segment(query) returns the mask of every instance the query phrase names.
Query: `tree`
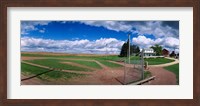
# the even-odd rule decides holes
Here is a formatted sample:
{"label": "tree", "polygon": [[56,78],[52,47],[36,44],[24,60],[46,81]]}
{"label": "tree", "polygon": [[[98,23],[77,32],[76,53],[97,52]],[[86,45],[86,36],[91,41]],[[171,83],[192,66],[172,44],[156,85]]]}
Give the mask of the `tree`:
{"label": "tree", "polygon": [[[127,42],[124,43],[121,49],[121,51],[119,57],[129,57],[127,56],[128,55],[128,49],[129,49],[129,39],[127,40]],[[131,53],[131,49],[130,49],[130,53]],[[131,47],[130,48],[131,48]]]}
{"label": "tree", "polygon": [[[129,45],[129,40],[123,44],[121,50],[119,57],[127,57],[128,53]],[[130,55],[134,53],[137,55],[140,51],[140,48],[136,45],[130,45]]]}
{"label": "tree", "polygon": [[139,46],[137,46],[135,54],[136,53],[140,53],[140,49]]}
{"label": "tree", "polygon": [[162,46],[161,46],[157,44],[156,44],[153,46],[150,47],[154,50],[155,53],[156,51],[156,55],[159,56],[162,54]]}
{"label": "tree", "polygon": [[137,56],[138,54],[140,51],[140,50],[139,46],[135,45],[131,45],[133,52],[132,53],[136,54]]}
{"label": "tree", "polygon": [[170,55],[170,57],[175,57],[175,51],[172,51]]}
{"label": "tree", "polygon": [[127,57],[127,53],[128,47],[127,41],[126,43],[124,43],[121,49],[121,51],[119,57]]}

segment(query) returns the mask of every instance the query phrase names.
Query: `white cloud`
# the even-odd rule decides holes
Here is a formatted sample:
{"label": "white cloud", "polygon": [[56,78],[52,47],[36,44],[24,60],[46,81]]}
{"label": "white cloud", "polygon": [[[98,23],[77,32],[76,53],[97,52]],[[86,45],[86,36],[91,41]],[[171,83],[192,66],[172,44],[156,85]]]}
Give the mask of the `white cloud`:
{"label": "white cloud", "polygon": [[[126,32],[137,33],[140,35],[151,34],[155,36],[156,38],[163,37],[172,37],[179,38],[179,31],[177,27],[176,29],[173,25],[169,26],[169,22],[167,21],[57,21],[59,22],[63,24],[64,24],[67,22],[79,22],[86,25],[94,26],[99,27],[103,27],[109,30],[117,31],[117,32],[121,31]],[[48,25],[48,24],[53,21],[22,21],[21,24],[21,34],[27,34],[30,32],[28,31],[40,30],[35,27],[38,25],[42,25],[40,26]],[[171,22],[171,24],[174,24],[174,22]],[[42,29],[40,32],[44,32]]]}
{"label": "white cloud", "polygon": [[24,51],[39,51],[54,52],[58,52],[75,53],[84,53],[101,54],[119,54],[122,44],[123,46],[124,41],[121,41],[114,38],[102,38],[94,41],[90,41],[86,39],[76,40],[55,40],[38,38],[26,37],[22,37],[21,40],[21,50]]}
{"label": "white cloud", "polygon": [[160,38],[159,38],[155,40],[154,40],[150,38],[148,38],[144,36],[137,36],[139,37],[135,37],[132,39],[132,43],[137,45],[141,47],[142,48],[148,48],[153,45],[158,44],[159,44],[164,40]]}
{"label": "white cloud", "polygon": [[45,33],[45,30],[47,29],[44,28],[38,31],[41,33]]}
{"label": "white cloud", "polygon": [[151,34],[155,36],[156,38],[165,37],[174,37],[179,38],[179,30],[175,29],[172,29],[174,28],[168,26],[164,26],[162,25],[162,21],[158,21],[154,22],[152,21],[148,21],[150,22],[146,22],[146,24],[139,24],[135,25],[135,28],[139,31],[137,32],[141,35],[147,34]]}
{"label": "white cloud", "polygon": [[31,31],[39,30],[39,32],[44,33],[45,31],[44,27],[42,30],[41,28],[41,30],[36,27],[36,26],[40,25],[41,26],[47,25],[52,21],[21,21],[21,34],[24,35],[29,34],[30,30]]}
{"label": "white cloud", "polygon": [[107,29],[117,31],[117,32],[122,31],[127,32],[132,30],[132,26],[130,25],[123,24],[122,22],[116,21],[81,21],[79,22],[87,25],[99,27],[103,27]]}
{"label": "white cloud", "polygon": [[[99,27],[103,27],[109,30],[117,31],[117,32],[121,31],[126,32],[136,33],[140,36],[135,37],[132,39],[132,43],[138,45],[143,48],[147,48],[153,45],[158,44],[162,45],[165,48],[172,50],[175,48],[179,48],[179,29],[175,24],[174,26],[173,22],[170,23],[166,21],[79,21],[81,23],[87,25]],[[81,39],[75,38],[72,40],[58,40],[44,39],[38,38],[25,37],[21,38],[21,43],[23,50],[38,50],[49,51],[54,50],[61,52],[65,51],[69,52],[94,53],[104,53],[109,50],[109,53],[118,53],[120,50],[123,43],[123,41],[120,41],[114,38],[102,38],[94,41],[90,41],[86,39]],[[46,29],[45,28],[39,29],[37,28],[38,24],[40,26],[48,25],[52,21],[22,21],[21,24],[21,34],[29,34],[29,30],[30,31],[38,30],[40,33],[44,33]],[[147,35],[153,35],[154,39],[148,37]],[[64,24],[68,21],[59,21]],[[69,21],[70,22],[78,22],[76,21]]]}
{"label": "white cloud", "polygon": [[179,39],[171,37],[168,37],[164,39],[163,45],[167,46],[165,47],[174,48],[179,48]]}
{"label": "white cloud", "polygon": [[162,46],[164,48],[168,49],[169,51],[173,51],[175,48],[177,52],[178,50],[179,52],[179,39],[172,37],[170,37],[158,38],[154,40],[155,39],[148,38],[144,36],[137,36],[139,37],[135,37],[132,39],[132,43],[139,46],[141,48],[148,48],[156,44],[158,44]]}
{"label": "white cloud", "polygon": [[117,32],[121,31],[125,32],[138,33],[140,35],[151,34],[155,36],[156,38],[163,37],[174,37],[178,38],[179,36],[179,30],[166,25],[164,27],[163,22],[164,21],[81,21],[79,22],[87,25],[99,27],[103,27],[107,29],[117,31]]}

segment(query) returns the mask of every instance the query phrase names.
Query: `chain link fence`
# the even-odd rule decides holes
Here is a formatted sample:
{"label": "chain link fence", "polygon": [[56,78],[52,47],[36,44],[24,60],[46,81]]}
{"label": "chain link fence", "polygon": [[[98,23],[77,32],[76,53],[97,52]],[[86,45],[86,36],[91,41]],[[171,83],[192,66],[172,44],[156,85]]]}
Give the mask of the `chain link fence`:
{"label": "chain link fence", "polygon": [[128,59],[124,59],[123,64],[124,64],[123,67],[124,74],[118,78],[116,79],[119,81],[123,84],[125,85],[128,84],[136,82],[142,79],[143,75],[142,60],[143,59],[137,60],[131,60],[129,61]]}

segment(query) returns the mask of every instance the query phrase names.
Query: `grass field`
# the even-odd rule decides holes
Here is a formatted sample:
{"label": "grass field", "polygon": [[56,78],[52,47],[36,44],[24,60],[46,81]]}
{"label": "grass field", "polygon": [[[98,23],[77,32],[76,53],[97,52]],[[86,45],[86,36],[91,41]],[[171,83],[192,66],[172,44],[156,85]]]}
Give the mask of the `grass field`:
{"label": "grass field", "polygon": [[178,85],[179,83],[179,64],[174,64],[176,65],[172,65],[170,66],[164,67],[165,69],[170,71],[174,73],[176,75],[177,83]]}
{"label": "grass field", "polygon": [[98,61],[106,66],[113,68],[117,67],[115,68],[119,67],[122,67],[122,65],[117,64],[113,63],[103,60],[98,60]]}
{"label": "grass field", "polygon": [[[58,58],[63,58],[78,59],[94,60],[100,61],[102,60],[104,64],[105,62],[103,61],[108,60],[116,61],[121,60],[126,60],[126,61],[128,60],[127,57],[118,57],[117,55],[101,56],[97,55],[96,57],[95,55],[87,56],[71,55],[54,55],[46,54],[48,55],[40,54],[33,54],[27,53],[29,54],[23,53],[22,52],[22,56],[33,57],[43,57],[56,58],[60,59]],[[148,64],[151,65],[156,65],[168,63],[173,62],[174,60],[163,58],[146,58],[143,60],[148,61]],[[137,61],[140,60],[140,57],[136,56],[131,56],[130,61],[131,59],[132,63],[136,63],[133,61]],[[107,65],[108,66],[114,67],[113,66],[119,67],[118,66],[120,65],[110,65],[115,63],[110,63],[109,65]],[[97,66],[96,66],[96,68],[101,68]],[[79,63],[84,63],[82,62],[76,62]],[[87,65],[87,63],[84,64]]]}
{"label": "grass field", "polygon": [[57,68],[67,70],[82,71],[92,71],[92,70],[85,68],[71,65],[67,64],[59,63],[63,61],[62,60],[56,59],[38,59],[36,60],[26,60],[27,62],[31,62],[32,63],[41,65],[50,67],[55,68]]}
{"label": "grass field", "polygon": [[76,60],[66,60],[64,61],[72,62],[83,65],[94,68],[101,69],[103,68],[98,64],[96,62],[90,61]]}
{"label": "grass field", "polygon": [[151,72],[149,71],[144,71],[144,78],[147,78],[152,76]]}
{"label": "grass field", "polygon": [[45,54],[47,55],[43,54],[34,54],[26,53],[22,53],[21,56],[28,57],[44,57],[59,58],[71,58],[82,59],[86,59],[101,60],[115,60],[113,61],[126,58],[127,57],[119,57],[116,55],[111,55],[107,56],[95,55],[97,56],[93,55],[89,56],[85,55],[87,56],[75,55],[57,55]]}
{"label": "grass field", "polygon": [[[143,58],[145,59],[143,60],[148,62],[148,65],[156,65],[168,63],[175,61],[176,60],[173,60],[165,58]],[[140,64],[140,60],[141,62],[140,57],[131,57],[130,59],[130,63],[133,64]],[[128,64],[128,59],[126,61]]]}
{"label": "grass field", "polygon": [[28,64],[22,63],[21,66],[22,74],[31,76],[39,74],[45,72],[46,72],[48,73],[43,74],[39,76],[36,77],[43,80],[52,79],[52,78],[55,79],[60,79],[60,78],[64,79],[68,79],[74,77],[79,77],[84,76],[83,74],[71,73],[67,72],[63,72],[55,70],[55,71],[47,72],[47,71],[50,71],[47,69],[42,68],[35,66],[33,66]]}
{"label": "grass field", "polygon": [[[92,78],[94,75],[94,78],[100,77],[97,79],[97,83],[102,81],[101,75],[105,76],[107,77],[104,77],[109,79],[105,79],[107,82],[107,80],[111,81],[108,77],[113,77],[114,74],[109,75],[111,70],[112,72],[116,71],[116,73],[121,73],[122,70],[123,72],[123,65],[120,65],[122,63],[123,64],[123,61],[128,62],[128,61],[127,57],[119,57],[116,55],[103,55],[75,54],[67,54],[41,53],[43,54],[37,53],[22,53],[22,61],[28,62],[33,64],[28,64],[22,63],[21,68],[23,76],[24,75],[31,76],[38,75],[37,78],[38,78],[45,81],[45,80],[50,81],[61,81],[64,79],[76,78],[77,77],[76,81],[79,80],[84,82],[86,80],[82,80],[85,78],[90,81],[91,80],[86,78]],[[149,62],[147,64],[152,65],[163,64],[175,61],[173,60],[172,60],[164,58],[148,58],[144,60]],[[131,56],[131,64],[140,64],[140,57],[136,56]],[[49,71],[50,70],[43,68],[38,67],[40,66],[35,66],[34,64],[43,66],[56,69],[54,71],[46,72]],[[166,67],[167,69],[176,73],[176,69],[173,68],[177,66],[173,66],[171,67]],[[146,78],[151,76],[151,72],[146,72],[145,71],[144,76]],[[111,62],[109,61],[119,61],[122,62],[117,64],[118,63]],[[60,70],[70,70],[70,72],[64,72]],[[39,75],[41,73],[45,74]],[[81,76],[85,76],[84,78]]]}
{"label": "grass field", "polygon": [[164,58],[146,58],[143,60],[147,61],[149,65],[155,65],[169,63],[175,61],[170,59]]}

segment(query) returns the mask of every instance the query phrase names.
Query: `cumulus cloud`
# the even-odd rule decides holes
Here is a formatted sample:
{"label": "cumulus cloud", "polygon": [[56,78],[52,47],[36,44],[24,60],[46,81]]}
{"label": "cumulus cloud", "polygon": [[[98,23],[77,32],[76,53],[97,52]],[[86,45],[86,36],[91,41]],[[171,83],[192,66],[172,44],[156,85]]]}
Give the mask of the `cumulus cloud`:
{"label": "cumulus cloud", "polygon": [[[120,31],[125,32],[136,33],[139,35],[151,34],[155,36],[156,38],[163,37],[172,37],[179,38],[179,21],[56,21],[64,24],[67,22],[78,22],[87,25],[99,27],[103,27],[109,30],[117,31],[118,32]],[[43,26],[47,25],[53,21],[22,21],[21,24],[21,34],[28,34],[29,32],[30,31],[39,30],[36,26],[38,25]],[[44,32],[42,29],[40,32]]]}
{"label": "cumulus cloud", "polygon": [[139,37],[135,37],[132,39],[132,43],[138,45],[142,48],[148,48],[153,45],[158,44],[159,44],[164,40],[160,38],[154,40],[150,38],[148,38],[144,36],[137,36]]}
{"label": "cumulus cloud", "polygon": [[29,31],[34,31],[39,30],[39,32],[44,33],[45,31],[44,27],[43,29],[39,29],[35,26],[39,26],[37,25],[42,26],[48,25],[51,21],[21,21],[21,33],[22,35],[26,35],[29,34]]}
{"label": "cumulus cloud", "polygon": [[150,34],[154,35],[156,38],[163,37],[172,37],[179,38],[179,22],[177,21],[81,21],[79,22],[87,25],[99,27],[103,27],[107,29],[119,32],[119,31],[135,33],[138,33],[139,35]]}
{"label": "cumulus cloud", "polygon": [[119,31],[128,32],[132,30],[132,26],[130,25],[123,24],[123,22],[117,21],[81,21],[79,22],[87,25],[99,27],[103,27],[107,29],[112,30],[119,32]]}
{"label": "cumulus cloud", "polygon": [[[128,32],[133,34],[137,34],[139,36],[132,38],[132,43],[137,45],[141,47],[142,48],[147,48],[156,44],[158,44],[162,46],[167,49],[173,50],[174,48],[178,49],[179,47],[179,21],[56,21],[65,24],[68,22],[85,24],[90,26],[101,27],[118,32],[120,31],[124,32]],[[26,37],[22,37],[21,40],[22,50],[27,51],[33,50],[38,51],[52,51],[54,50],[58,52],[64,52],[66,51],[72,53],[102,53],[102,54],[106,52],[113,53],[119,53],[122,45],[124,41],[121,41],[114,38],[103,38],[92,41],[85,39],[73,38],[73,40],[56,40],[46,39],[36,38]],[[40,31],[38,32],[43,33],[47,30],[44,28],[38,29],[37,25],[38,26],[45,26],[52,22],[53,21],[22,21],[21,24],[21,34],[24,35],[29,34],[30,31]],[[152,35],[154,37],[148,37],[148,35]]]}
{"label": "cumulus cloud", "polygon": [[172,37],[167,37],[154,39],[148,38],[144,36],[137,36],[139,37],[135,37],[132,39],[132,43],[136,45],[140,46],[140,48],[148,48],[156,44],[158,44],[162,46],[164,48],[168,49],[169,51],[173,51],[174,49],[179,50],[179,39]]}
{"label": "cumulus cloud", "polygon": [[168,37],[164,39],[163,45],[166,45],[164,46],[170,48],[174,48],[178,49],[179,47],[179,39],[171,37]]}
{"label": "cumulus cloud", "polygon": [[38,31],[41,33],[45,33],[45,30],[47,29],[44,28]]}
{"label": "cumulus cloud", "polygon": [[86,40],[88,39],[74,40],[55,40],[38,38],[28,37],[22,37],[21,40],[21,50],[24,51],[37,51],[54,52],[58,52],[75,53],[82,53],[99,54],[119,54],[122,44],[123,46],[124,41],[121,41],[114,38],[103,38],[96,40],[92,41]]}
{"label": "cumulus cloud", "polygon": [[[154,21],[156,22],[152,21],[149,21],[144,24],[139,24],[135,25],[135,28],[139,31],[137,32],[141,35],[147,34],[151,34],[155,36],[156,38],[165,37],[172,37],[179,38],[179,30],[171,27],[172,26],[166,25],[164,27],[163,22],[164,21]],[[175,21],[174,23],[176,23]]]}

